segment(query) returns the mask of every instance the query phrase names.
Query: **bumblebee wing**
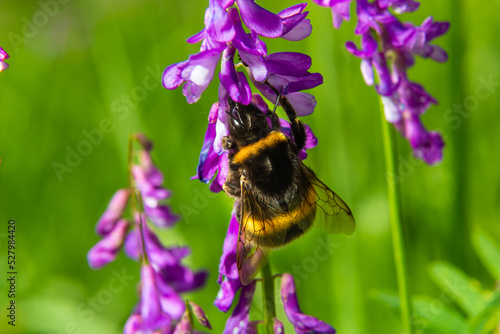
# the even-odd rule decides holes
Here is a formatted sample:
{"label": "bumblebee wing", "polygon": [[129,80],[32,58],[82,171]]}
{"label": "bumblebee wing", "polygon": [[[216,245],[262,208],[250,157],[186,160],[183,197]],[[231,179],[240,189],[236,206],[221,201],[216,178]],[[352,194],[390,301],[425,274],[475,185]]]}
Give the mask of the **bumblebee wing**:
{"label": "bumblebee wing", "polygon": [[316,205],[323,211],[325,219],[320,219],[316,225],[330,233],[342,233],[349,235],[353,233],[355,229],[355,222],[351,211],[347,205],[342,199],[320,180],[317,177],[313,171],[306,166],[298,159],[303,172],[311,183],[316,193]]}
{"label": "bumblebee wing", "polygon": [[241,189],[240,210],[240,214],[239,221],[240,225],[238,242],[237,247],[237,264],[240,280],[243,285],[247,285],[251,283],[262,268],[267,263],[270,253],[270,249],[264,249],[259,246],[259,235],[262,231],[255,226],[255,222],[259,222],[266,221],[266,216],[264,207],[257,201],[250,190],[249,185],[244,180],[240,180]]}

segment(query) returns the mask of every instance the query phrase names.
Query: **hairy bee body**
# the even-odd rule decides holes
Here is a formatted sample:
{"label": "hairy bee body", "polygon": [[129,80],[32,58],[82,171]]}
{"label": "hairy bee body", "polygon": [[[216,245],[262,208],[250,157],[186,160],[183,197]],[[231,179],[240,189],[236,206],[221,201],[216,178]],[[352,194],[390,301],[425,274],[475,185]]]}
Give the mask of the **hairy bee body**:
{"label": "hairy bee body", "polygon": [[[252,241],[263,247],[275,248],[286,244],[304,233],[312,224],[316,212],[315,193],[311,183],[297,163],[297,158],[293,152],[288,138],[282,132],[272,131],[256,142],[240,148],[235,152],[229,154],[229,164],[230,174],[235,176],[226,180],[225,191],[237,200],[241,199],[241,189],[240,182],[244,182],[247,190],[256,202],[265,204],[261,209],[266,211],[266,215],[253,212],[252,217],[246,218],[248,223],[246,232],[257,236],[257,240]],[[236,202],[236,211],[238,220],[242,221],[242,214],[255,211],[248,202],[243,202],[241,200]],[[226,189],[236,189],[233,193]],[[231,186],[227,185],[232,182]]]}
{"label": "hairy bee body", "polygon": [[239,227],[239,234],[237,248],[237,262],[240,280],[245,285],[250,283],[266,261],[271,250],[285,245],[303,234],[312,226],[318,207],[329,217],[340,217],[328,223],[326,229],[333,233],[353,233],[355,225],[350,209],[338,196],[316,177],[313,171],[304,165],[297,155],[305,145],[306,135],[303,124],[297,118],[287,99],[281,98],[280,102],[289,116],[292,138],[283,133],[277,114],[268,110],[266,114],[252,104],[246,105],[229,101],[231,109],[227,112],[229,135],[222,138],[222,146],[228,153],[229,170],[223,189],[227,194],[235,199],[235,209]]}

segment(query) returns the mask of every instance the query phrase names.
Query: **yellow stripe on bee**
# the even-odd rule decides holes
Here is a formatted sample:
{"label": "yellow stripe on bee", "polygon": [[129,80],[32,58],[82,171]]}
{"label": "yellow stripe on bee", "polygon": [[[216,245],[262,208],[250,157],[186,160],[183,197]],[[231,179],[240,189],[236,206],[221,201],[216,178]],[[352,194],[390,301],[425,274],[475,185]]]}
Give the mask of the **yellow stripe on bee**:
{"label": "yellow stripe on bee", "polygon": [[242,147],[234,156],[232,161],[236,164],[240,164],[244,162],[248,159],[259,154],[263,150],[266,148],[271,147],[279,143],[287,140],[286,136],[280,132],[272,131],[274,132],[269,133],[266,137],[252,144]]}
{"label": "yellow stripe on bee", "polygon": [[284,213],[272,218],[271,221],[263,221],[259,219],[255,219],[249,218],[246,223],[246,229],[249,233],[260,232],[263,234],[262,236],[275,233],[279,233],[289,228],[291,225],[299,223],[299,222],[315,212],[317,196],[315,189],[311,186],[308,191],[307,198],[301,204],[291,211]]}

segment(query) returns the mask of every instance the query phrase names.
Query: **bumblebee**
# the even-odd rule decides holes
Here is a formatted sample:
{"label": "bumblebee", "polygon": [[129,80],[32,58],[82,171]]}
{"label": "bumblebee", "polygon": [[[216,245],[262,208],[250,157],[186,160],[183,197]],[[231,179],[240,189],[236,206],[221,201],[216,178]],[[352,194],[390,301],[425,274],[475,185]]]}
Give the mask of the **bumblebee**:
{"label": "bumblebee", "polygon": [[241,283],[245,285],[249,284],[267,261],[270,251],[287,244],[305,233],[312,226],[318,207],[325,213],[324,227],[328,232],[351,234],[356,227],[351,211],[345,202],[316,177],[315,173],[298,158],[298,152],[305,146],[306,134],[303,123],[298,119],[292,106],[285,97],[279,96],[278,100],[289,118],[292,138],[287,137],[283,132],[277,114],[269,110],[265,113],[253,104],[245,105],[229,100],[228,121],[229,135],[222,138],[222,147],[228,152],[229,170],[223,188],[226,193],[235,199],[235,211],[239,226],[239,235],[237,247],[237,264]]}

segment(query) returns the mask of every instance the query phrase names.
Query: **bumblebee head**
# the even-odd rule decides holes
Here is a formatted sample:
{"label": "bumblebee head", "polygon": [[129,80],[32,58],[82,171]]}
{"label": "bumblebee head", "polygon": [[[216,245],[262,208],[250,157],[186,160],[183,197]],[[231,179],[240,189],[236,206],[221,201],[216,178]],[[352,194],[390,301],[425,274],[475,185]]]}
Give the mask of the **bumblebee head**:
{"label": "bumblebee head", "polygon": [[228,112],[228,123],[230,135],[234,138],[244,140],[247,144],[258,140],[269,133],[271,130],[266,116],[259,108],[252,104],[246,105],[236,102],[229,98],[229,103],[230,109]]}

